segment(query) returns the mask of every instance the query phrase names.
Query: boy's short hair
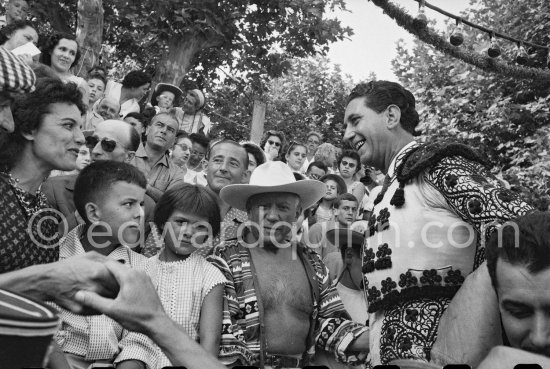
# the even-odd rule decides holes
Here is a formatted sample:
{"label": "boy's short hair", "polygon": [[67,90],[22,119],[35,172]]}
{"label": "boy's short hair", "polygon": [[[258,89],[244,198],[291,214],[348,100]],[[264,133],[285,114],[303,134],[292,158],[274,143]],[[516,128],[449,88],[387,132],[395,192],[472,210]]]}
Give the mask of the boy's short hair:
{"label": "boy's short hair", "polygon": [[129,118],[133,118],[137,120],[142,123],[143,128],[147,128],[149,122],[145,115],[141,114],[143,113],[133,112],[131,112],[127,114],[123,119]]}
{"label": "boy's short hair", "polygon": [[189,138],[189,135],[186,131],[182,130],[178,130],[177,134],[176,135],[176,142],[180,139],[185,138]]}
{"label": "boy's short hair", "polygon": [[145,189],[147,185],[147,181],[143,173],[136,167],[127,163],[102,160],[90,164],[80,171],[74,186],[74,201],[76,209],[82,218],[88,223],[85,207],[89,202],[97,203],[99,199],[104,198],[115,182],[124,182],[136,185]]}
{"label": "boy's short hair", "polygon": [[104,85],[105,88],[107,84],[107,81],[104,76],[96,72],[91,72],[93,73],[89,74],[86,80],[87,81],[89,81],[93,79],[100,80]]}
{"label": "boy's short hair", "polygon": [[190,140],[194,143],[197,143],[202,146],[207,150],[210,143],[210,139],[208,139],[205,135],[198,133],[191,133],[193,134],[189,135]]}
{"label": "boy's short hair", "polygon": [[352,194],[348,193],[343,193],[337,197],[333,204],[333,208],[335,209],[339,208],[339,207],[343,201],[352,201],[359,205],[357,198]]}
{"label": "boy's short hair", "polygon": [[550,268],[550,213],[542,212],[535,212],[518,218],[503,225],[501,229],[497,229],[492,235],[488,242],[486,247],[487,265],[493,286],[497,287],[496,269],[498,260],[504,261],[513,265],[524,266],[530,273],[535,274],[543,270]]}
{"label": "boy's short hair", "polygon": [[169,217],[177,210],[208,219],[208,223],[212,226],[212,236],[215,237],[219,234],[221,225],[220,209],[215,197],[209,189],[203,186],[194,185],[186,183],[172,188],[166,191],[160,198],[155,207],[153,221],[161,232]]}
{"label": "boy's short hair", "polygon": [[326,172],[327,174],[328,170],[328,169],[326,165],[321,161],[314,161],[309,164],[306,172],[309,172],[312,167],[316,167]]}

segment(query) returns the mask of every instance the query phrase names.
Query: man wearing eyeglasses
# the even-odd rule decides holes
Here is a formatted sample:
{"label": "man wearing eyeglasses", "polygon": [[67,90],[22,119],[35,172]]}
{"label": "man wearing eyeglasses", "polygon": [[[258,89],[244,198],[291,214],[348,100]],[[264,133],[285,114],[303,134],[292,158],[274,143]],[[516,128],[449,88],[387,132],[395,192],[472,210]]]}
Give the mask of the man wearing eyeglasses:
{"label": "man wearing eyeglasses", "polygon": [[301,170],[302,173],[306,173],[308,169],[309,164],[310,164],[314,161],[314,157],[317,149],[319,145],[323,142],[321,133],[314,131],[310,131],[307,136],[306,142],[308,150],[306,159],[303,164]]}
{"label": "man wearing eyeglasses", "polygon": [[167,112],[162,112],[154,116],[146,131],[146,136],[147,140],[145,144],[141,144],[135,154],[132,164],[139,168],[144,173],[148,180],[147,190],[146,192],[153,200],[158,201],[164,192],[171,187],[184,183],[184,174],[182,170],[171,161],[167,152],[173,148],[179,126],[174,109]]}

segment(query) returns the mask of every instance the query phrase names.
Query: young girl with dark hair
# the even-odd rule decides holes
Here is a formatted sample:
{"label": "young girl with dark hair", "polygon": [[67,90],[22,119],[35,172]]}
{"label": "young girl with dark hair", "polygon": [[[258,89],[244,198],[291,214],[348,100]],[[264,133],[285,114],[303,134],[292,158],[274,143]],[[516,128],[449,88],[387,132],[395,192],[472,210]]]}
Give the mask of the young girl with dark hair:
{"label": "young girl with dark hair", "polygon": [[[157,290],[161,301],[168,315],[185,329],[187,334],[202,345],[210,353],[217,357],[222,328],[223,294],[226,280],[220,271],[199,254],[196,250],[209,244],[220,231],[220,212],[215,198],[207,187],[185,184],[166,191],[161,197],[155,208],[154,221],[164,245],[160,253],[149,259],[146,270]],[[160,348],[156,347],[157,356],[155,369],[166,367],[172,365]]]}

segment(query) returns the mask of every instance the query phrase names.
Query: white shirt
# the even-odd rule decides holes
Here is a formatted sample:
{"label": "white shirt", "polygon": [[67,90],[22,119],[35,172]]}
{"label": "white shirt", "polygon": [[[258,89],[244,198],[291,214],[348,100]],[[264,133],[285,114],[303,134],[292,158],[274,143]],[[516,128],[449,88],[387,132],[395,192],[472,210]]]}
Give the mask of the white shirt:
{"label": "white shirt", "polygon": [[[147,263],[146,272],[151,278],[157,290],[159,297],[166,312],[170,318],[184,328],[186,333],[197,342],[199,338],[199,331],[200,315],[203,302],[206,297],[215,286],[226,283],[226,279],[220,270],[210,263],[202,256],[197,253],[192,253],[186,260],[167,262],[161,261],[158,254],[150,258]],[[159,347],[155,345],[155,364],[150,368],[159,369],[172,365]]]}
{"label": "white shirt", "polygon": [[[151,366],[151,358],[154,352],[154,343],[143,334],[134,334],[130,336],[129,332],[112,319],[104,315],[97,315],[87,316],[75,314],[52,303],[59,311],[59,315],[62,320],[62,326],[54,338],[64,352],[79,356],[87,360],[113,360],[117,363],[126,360],[139,360]],[[79,239],[85,226],[80,224],[68,234],[60,243],[60,260],[66,259],[72,256],[86,253]],[[119,246],[110,253],[108,257],[117,260],[124,260],[125,265],[139,270],[143,270],[147,261],[146,257],[135,252],[124,246]],[[126,349],[120,349],[119,345],[128,345]]]}
{"label": "white shirt", "polygon": [[[132,112],[140,113],[141,110],[138,99],[133,98],[124,102],[121,106],[120,114],[120,118],[124,118],[128,114]],[[105,91],[105,97],[109,97],[119,102],[120,102],[121,94],[122,84],[116,82],[108,81]]]}

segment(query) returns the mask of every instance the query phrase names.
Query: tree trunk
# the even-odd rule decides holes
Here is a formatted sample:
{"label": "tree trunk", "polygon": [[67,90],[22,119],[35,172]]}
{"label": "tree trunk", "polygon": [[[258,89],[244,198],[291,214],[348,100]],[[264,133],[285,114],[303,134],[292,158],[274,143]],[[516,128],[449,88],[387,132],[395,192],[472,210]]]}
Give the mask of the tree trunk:
{"label": "tree trunk", "polygon": [[77,76],[86,77],[87,71],[97,64],[101,48],[103,32],[104,12],[102,0],[78,0],[78,25],[76,33],[77,39],[81,52],[81,58],[74,71]]}
{"label": "tree trunk", "polygon": [[263,134],[266,110],[267,104],[259,99],[255,99],[254,102],[252,121],[251,127],[250,140],[254,142],[259,145]]}
{"label": "tree trunk", "polygon": [[173,84],[179,87],[190,67],[193,59],[198,52],[209,46],[203,38],[190,34],[186,36],[177,36],[172,38],[168,44],[169,50],[159,62],[152,85],[153,88],[160,82]]}

